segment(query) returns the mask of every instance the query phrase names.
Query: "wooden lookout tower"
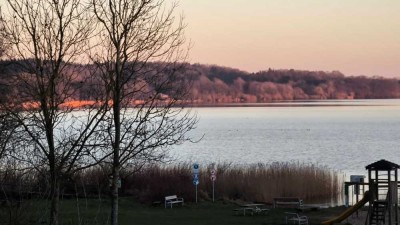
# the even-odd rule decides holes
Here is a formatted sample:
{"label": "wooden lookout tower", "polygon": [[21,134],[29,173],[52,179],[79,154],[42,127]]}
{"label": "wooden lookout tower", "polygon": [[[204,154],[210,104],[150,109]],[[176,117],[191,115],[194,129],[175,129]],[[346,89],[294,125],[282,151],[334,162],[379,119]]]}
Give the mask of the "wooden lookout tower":
{"label": "wooden lookout tower", "polygon": [[398,170],[400,166],[394,163],[390,162],[386,160],[380,160],[365,167],[368,171],[369,187],[370,194],[368,215],[365,225],[379,225],[383,224],[392,225],[399,225],[398,204]]}

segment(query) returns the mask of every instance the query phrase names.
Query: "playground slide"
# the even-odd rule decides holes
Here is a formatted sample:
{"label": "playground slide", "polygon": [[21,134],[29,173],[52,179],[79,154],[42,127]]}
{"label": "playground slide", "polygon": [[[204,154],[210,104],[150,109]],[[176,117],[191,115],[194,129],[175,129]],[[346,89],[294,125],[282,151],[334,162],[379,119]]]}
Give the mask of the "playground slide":
{"label": "playground slide", "polygon": [[339,223],[346,219],[348,217],[355,212],[369,201],[369,193],[370,192],[366,191],[363,198],[353,206],[349,208],[340,215],[338,217],[322,222],[322,225],[331,225],[334,223]]}

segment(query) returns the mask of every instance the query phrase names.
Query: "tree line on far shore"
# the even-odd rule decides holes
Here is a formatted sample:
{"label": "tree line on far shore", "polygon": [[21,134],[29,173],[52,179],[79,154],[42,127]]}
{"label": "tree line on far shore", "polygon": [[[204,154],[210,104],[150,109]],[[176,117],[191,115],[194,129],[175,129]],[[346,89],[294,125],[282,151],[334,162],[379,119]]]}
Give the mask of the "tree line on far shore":
{"label": "tree line on far shore", "polygon": [[209,104],[218,103],[263,103],[277,101],[310,100],[341,99],[377,99],[400,98],[400,80],[392,78],[357,76],[346,76],[337,71],[328,72],[322,71],[306,71],[290,69],[284,70],[278,70],[270,69],[254,73],[249,73],[235,69],[211,65],[211,66],[196,64],[190,66],[190,73],[196,77],[192,90],[193,100],[197,103],[205,103]]}
{"label": "tree line on far shore", "polygon": [[[346,76],[338,71],[311,71],[288,69],[282,69],[278,70],[270,69],[254,73],[250,73],[236,69],[214,65],[194,64],[181,64],[182,69],[180,77],[185,79],[192,84],[188,94],[184,99],[178,99],[187,102],[198,104],[239,103],[265,103],[279,101],[312,100],[343,99],[389,99],[400,98],[400,80],[395,78],[387,78],[376,76],[372,77],[362,76]],[[85,75],[96,67],[93,65],[70,65],[71,70],[75,67],[81,67],[80,79],[76,79],[72,85],[76,90],[70,100],[79,101],[83,101],[92,100],[95,84],[87,85],[91,82],[85,79]],[[0,81],[10,79],[10,75],[19,73],[19,69],[17,65],[24,62],[15,62],[3,61],[0,63],[2,70],[7,70],[7,76],[0,77]],[[167,89],[160,91],[156,97],[159,101],[171,98],[171,93]],[[153,68],[160,67],[161,63],[146,63],[147,68]],[[3,88],[1,98],[5,98],[7,90]],[[143,84],[150,88],[152,84],[143,80]],[[145,101],[145,96],[140,97],[135,101]],[[85,81],[84,86],[82,81]]]}

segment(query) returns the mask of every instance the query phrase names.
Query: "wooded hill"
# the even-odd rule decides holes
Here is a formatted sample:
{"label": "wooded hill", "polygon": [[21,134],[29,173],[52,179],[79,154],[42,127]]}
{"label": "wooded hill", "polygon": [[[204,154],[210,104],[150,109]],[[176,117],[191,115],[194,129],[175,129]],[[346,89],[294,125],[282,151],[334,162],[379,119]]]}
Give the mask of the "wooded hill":
{"label": "wooded hill", "polygon": [[251,102],[249,103],[292,100],[329,99],[369,99],[400,98],[400,81],[397,79],[390,79],[379,77],[372,77],[358,76],[348,77],[337,71],[328,72],[318,71],[282,70],[275,70],[271,69],[255,73],[249,73],[235,69],[223,67],[195,64],[189,66],[187,73],[194,75],[195,81],[192,89],[193,99],[199,103],[212,103]]}
{"label": "wooded hill", "polygon": [[[183,72],[188,79],[192,79],[191,95],[186,100],[196,104],[233,103],[262,103],[275,101],[337,99],[377,99],[400,98],[400,80],[377,77],[355,76],[346,76],[337,71],[328,72],[322,71],[280,70],[269,69],[255,73],[250,73],[236,69],[212,65],[192,64],[186,64]],[[90,84],[77,79],[76,86],[78,89],[71,100],[90,100]],[[7,65],[7,69],[2,69],[2,75],[0,78],[3,82],[13,74],[17,73],[19,67],[12,63],[6,62],[1,62],[2,66]],[[4,85],[0,89],[2,95],[6,94],[6,89]],[[161,98],[167,98],[169,93],[165,93]],[[81,71],[90,70],[90,65]],[[157,66],[156,62],[149,66]]]}

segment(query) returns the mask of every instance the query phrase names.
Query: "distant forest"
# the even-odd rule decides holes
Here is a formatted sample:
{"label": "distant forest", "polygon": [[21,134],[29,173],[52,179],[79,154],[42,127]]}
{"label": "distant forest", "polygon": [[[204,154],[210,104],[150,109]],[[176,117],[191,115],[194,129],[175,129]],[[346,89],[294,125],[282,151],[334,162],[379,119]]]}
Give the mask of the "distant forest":
{"label": "distant forest", "polygon": [[354,76],[348,77],[337,71],[328,72],[320,71],[280,70],[267,69],[269,70],[254,73],[250,73],[230,68],[195,64],[189,66],[187,73],[192,74],[195,79],[192,91],[193,100],[199,103],[259,103],[276,101],[297,100],[343,99],[375,99],[396,98],[400,98],[400,80],[377,77]]}
{"label": "distant forest", "polygon": [[[400,80],[377,77],[355,76],[346,76],[337,71],[328,72],[322,71],[305,71],[289,69],[287,70],[277,70],[271,69],[254,73],[250,73],[236,69],[212,65],[192,64],[186,64],[184,72],[187,77],[193,81],[190,95],[185,100],[192,103],[197,104],[234,103],[264,103],[276,101],[308,100],[339,99],[377,99],[400,98]],[[5,95],[7,91],[1,83],[7,83],[6,80],[14,74],[18,73],[18,68],[15,64],[3,61],[0,65],[2,67],[0,81],[0,95]],[[76,84],[77,90],[70,100],[90,100],[91,85],[87,83],[83,83],[78,79]],[[87,65],[82,71],[83,72],[90,70],[91,66]],[[162,96],[163,99],[168,98],[168,92]],[[157,66],[157,62],[150,65]],[[12,65],[8,66],[4,70],[4,65]]]}

